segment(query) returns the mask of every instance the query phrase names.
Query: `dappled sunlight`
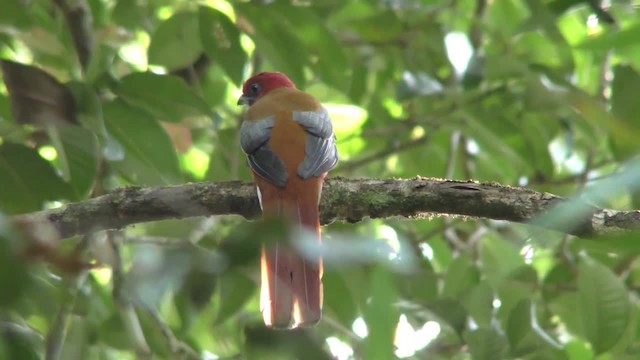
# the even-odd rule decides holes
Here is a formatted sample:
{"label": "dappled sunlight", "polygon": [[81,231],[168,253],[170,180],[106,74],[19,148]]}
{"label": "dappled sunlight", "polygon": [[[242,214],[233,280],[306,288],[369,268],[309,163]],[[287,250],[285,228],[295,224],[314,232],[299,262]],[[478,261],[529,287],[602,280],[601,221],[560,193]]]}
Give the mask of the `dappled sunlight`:
{"label": "dappled sunlight", "polygon": [[460,77],[466,72],[473,54],[473,48],[466,34],[458,32],[452,32],[445,35],[444,40],[448,58],[455,70],[457,76]]}
{"label": "dappled sunlight", "polygon": [[363,318],[359,317],[353,322],[352,326],[352,330],[358,337],[362,338],[366,338],[368,335],[368,330],[367,325]]}
{"label": "dappled sunlight", "polygon": [[[147,50],[150,40],[149,36],[144,32],[137,32],[135,41],[131,41],[121,46],[119,52],[120,57],[129,64],[130,64],[139,70],[146,70],[148,65]],[[153,66],[152,71],[161,74],[166,73],[166,70]]]}
{"label": "dappled sunlight", "polygon": [[330,337],[326,339],[326,342],[329,347],[330,351],[336,360],[348,360],[353,358],[354,352],[348,343],[342,341],[335,337]]}
{"label": "dappled sunlight", "polygon": [[195,146],[191,146],[188,151],[184,154],[180,156],[181,166],[197,180],[202,180],[205,178],[209,165],[210,158],[208,154],[202,150]]}
{"label": "dappled sunlight", "polygon": [[431,342],[437,338],[440,333],[440,325],[434,321],[429,321],[425,323],[419,328],[415,328],[410,324],[406,315],[401,313],[396,330],[394,343],[396,347],[395,355],[400,358],[407,358],[415,355],[419,351],[427,347]]}
{"label": "dappled sunlight", "polygon": [[51,161],[55,160],[58,156],[58,154],[56,150],[53,146],[46,145],[44,146],[43,146],[38,149],[38,153],[45,159]]}

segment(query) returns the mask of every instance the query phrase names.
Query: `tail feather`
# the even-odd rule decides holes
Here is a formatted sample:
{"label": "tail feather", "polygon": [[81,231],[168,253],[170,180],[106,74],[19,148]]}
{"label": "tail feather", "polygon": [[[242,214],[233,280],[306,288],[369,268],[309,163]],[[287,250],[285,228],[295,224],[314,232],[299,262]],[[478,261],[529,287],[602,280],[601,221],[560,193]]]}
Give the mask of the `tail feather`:
{"label": "tail feather", "polygon": [[[269,248],[263,247],[261,259],[261,307],[265,324],[277,328],[290,328],[305,327],[314,325],[320,320],[322,312],[322,262],[320,258],[314,259],[308,259],[299,254],[297,250],[287,241],[283,240],[276,243]],[[283,192],[266,193],[262,191],[263,210],[266,216],[274,215],[283,216],[301,225],[308,231],[312,231],[316,240],[320,241],[320,233],[317,197],[310,197],[298,196],[294,198]]]}

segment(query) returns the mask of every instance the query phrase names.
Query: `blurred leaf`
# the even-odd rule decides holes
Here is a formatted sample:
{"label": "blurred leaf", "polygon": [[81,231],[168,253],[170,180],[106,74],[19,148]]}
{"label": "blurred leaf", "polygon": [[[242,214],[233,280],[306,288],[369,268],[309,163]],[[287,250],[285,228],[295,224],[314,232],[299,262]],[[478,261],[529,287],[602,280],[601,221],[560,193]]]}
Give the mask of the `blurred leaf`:
{"label": "blurred leaf", "polygon": [[363,39],[373,42],[386,42],[391,41],[400,34],[403,29],[403,24],[393,11],[388,11],[380,12],[372,16],[351,21],[349,24]]}
{"label": "blurred leaf", "polygon": [[242,3],[234,6],[237,12],[247,19],[254,28],[254,32],[249,34],[254,41],[258,50],[262,53],[275,68],[284,73],[300,88],[305,88],[305,77],[303,71],[303,67],[308,61],[308,57],[303,46],[295,36],[295,29],[293,29],[283,20],[275,7],[271,6],[257,6],[253,4],[249,4]]}
{"label": "blurred leaf", "polygon": [[589,340],[597,354],[610,350],[621,341],[627,341],[629,331],[634,331],[637,319],[636,312],[630,301],[629,295],[620,279],[608,268],[590,259],[584,257],[579,265],[579,274],[577,283],[578,289],[578,305],[581,314],[591,314],[591,316],[582,316],[581,321],[583,335]]}
{"label": "blurred leaf", "polygon": [[212,292],[215,281],[215,274],[220,273],[227,268],[227,264],[224,258],[213,252],[209,252],[195,246],[178,243],[174,245],[162,246],[149,245],[140,247],[136,251],[131,268],[127,273],[126,280],[127,290],[133,299],[151,309],[156,309],[164,295],[169,291],[185,291],[184,295],[188,295],[190,305],[194,305],[194,311],[207,303]]}
{"label": "blurred leaf", "polygon": [[470,331],[465,334],[465,339],[467,342],[469,347],[469,351],[473,360],[492,360],[505,358],[508,352],[508,345],[504,335],[491,326],[481,326],[476,329]]}
{"label": "blurred leaf", "polygon": [[22,145],[10,143],[5,143],[0,146],[0,208],[7,213],[14,214],[40,210],[45,201],[61,200],[70,197],[70,189],[58,176],[50,163],[40,157],[35,150]]}
{"label": "blurred leaf", "polygon": [[70,125],[58,127],[60,134],[62,145],[64,149],[64,154],[69,165],[70,173],[70,179],[69,184],[73,192],[73,197],[69,200],[80,200],[86,198],[93,187],[96,179],[98,168],[98,149],[96,136],[91,132],[81,127]]}
{"label": "blurred leaf", "polygon": [[39,354],[42,350],[43,346],[42,338],[39,338],[26,327],[22,325],[5,321],[0,327],[0,359],[33,360],[37,360],[41,358]]}
{"label": "blurred leaf", "polygon": [[[617,117],[613,120],[617,122],[619,127],[626,130],[627,132],[636,133],[640,131],[640,104],[637,100],[637,95],[640,90],[640,74],[631,67],[626,65],[617,65],[614,70],[614,78],[612,84],[611,103],[612,111]],[[614,149],[618,159],[623,160],[640,153],[637,142],[628,137],[613,137],[612,141],[614,145]]]}
{"label": "blurred leaf", "polygon": [[578,48],[590,50],[606,51],[610,49],[621,50],[630,46],[637,46],[638,44],[637,40],[640,35],[640,22],[633,22],[623,28],[618,30],[608,30],[597,36],[594,36],[585,40],[576,46]]}
{"label": "blurred leaf", "polygon": [[7,60],[1,60],[2,70],[5,83],[11,99],[11,108],[14,118],[19,122],[25,124],[32,124],[43,127],[77,122],[76,117],[75,101],[70,91],[53,77],[41,69]]}
{"label": "blurred leaf", "polygon": [[365,358],[374,360],[377,359],[388,359],[393,358],[394,344],[393,346],[395,327],[398,321],[399,316],[393,306],[396,299],[395,287],[391,275],[388,270],[381,266],[377,266],[371,271],[370,278],[370,289],[371,299],[369,305],[364,311],[364,319],[368,328],[368,335],[365,341]]}
{"label": "blurred leaf", "polygon": [[0,24],[8,27],[12,27],[18,29],[23,29],[27,28],[30,24],[30,20],[28,15],[29,11],[30,5],[19,0],[4,0],[2,5],[3,9],[0,12]]}
{"label": "blurred leaf", "polygon": [[[0,281],[3,285],[3,291],[0,292],[0,309],[6,309],[14,305],[25,293],[28,287],[31,283],[31,279],[27,271],[26,265],[17,250],[19,242],[24,240],[10,231],[5,217],[0,212]],[[4,332],[0,326],[0,333]]]}
{"label": "blurred leaf", "polygon": [[170,70],[178,69],[186,67],[195,62],[203,50],[200,40],[198,24],[198,14],[194,12],[181,12],[175,14],[171,17],[160,24],[152,35],[148,50],[148,55],[149,63],[166,67]]}
{"label": "blurred leaf", "polygon": [[219,291],[220,300],[220,305],[218,313],[216,317],[215,324],[220,324],[232,317],[240,310],[253,295],[258,286],[254,281],[239,271],[232,271],[221,275],[219,280],[220,284]]}
{"label": "blurred leaf", "polygon": [[353,290],[348,284],[341,273],[333,271],[325,271],[323,277],[324,309],[334,312],[336,320],[346,327],[350,327],[358,316],[358,308],[352,292]]}
{"label": "blurred leaf", "polygon": [[87,357],[89,345],[88,338],[89,336],[87,318],[73,314],[69,316],[69,320],[60,357],[63,359],[82,359]]}
{"label": "blurred leaf", "polygon": [[244,336],[247,346],[244,347],[244,358],[249,360],[272,359],[286,360],[290,359],[327,360],[334,358],[323,349],[324,341],[316,337],[313,331],[302,329],[287,331],[279,331],[256,326],[244,328]]}
{"label": "blurred leaf", "polygon": [[226,15],[212,8],[204,6],[199,6],[199,28],[200,36],[204,49],[211,59],[218,63],[233,82],[239,87],[242,83],[245,64],[247,63],[248,58],[240,43],[240,33],[236,27]]}
{"label": "blurred leaf", "polygon": [[427,304],[427,308],[449,324],[461,338],[465,328],[467,319],[467,312],[463,306],[461,305],[459,301],[451,299],[442,298]]}
{"label": "blurred leaf", "polygon": [[254,264],[258,263],[259,256],[261,247],[270,245],[288,238],[289,229],[286,223],[280,219],[270,219],[257,222],[235,226],[229,235],[224,238],[217,250],[221,252],[229,261],[232,267],[240,267],[250,263]]}
{"label": "blurred leaf", "polygon": [[498,288],[501,284],[515,269],[524,264],[523,260],[516,250],[513,245],[492,233],[488,233],[482,240],[481,249],[481,258],[483,273],[493,288]]}
{"label": "blurred leaf", "polygon": [[133,73],[122,78],[120,83],[115,92],[127,102],[148,112],[160,120],[172,122],[179,122],[187,117],[201,115],[211,115],[211,110],[208,104],[199,96],[194,93],[187,85],[184,81],[176,77],[168,75],[159,75],[148,72],[143,73]]}
{"label": "blurred leaf", "polygon": [[181,286],[176,292],[174,299],[176,307],[181,319],[181,333],[187,333],[190,329],[193,322],[202,311],[209,303],[218,283],[216,275],[213,271],[207,271],[196,266],[185,275]]}
{"label": "blurred leaf", "polygon": [[125,177],[136,184],[157,185],[162,185],[180,183],[182,179],[179,168],[178,158],[168,135],[160,125],[145,112],[137,109],[121,101],[116,100],[105,104],[103,109],[105,118],[105,124],[108,131],[122,146],[126,152],[125,158],[120,161],[112,161],[111,164]]}
{"label": "blurred leaf", "polygon": [[466,310],[475,323],[482,325],[487,325],[491,324],[493,318],[494,308],[493,306],[495,297],[493,289],[490,286],[486,281],[481,281],[480,283],[472,288],[468,296],[460,300]]}
{"label": "blurred leaf", "polygon": [[133,0],[118,0],[112,10],[112,16],[114,23],[129,29],[134,29],[144,24],[145,18],[145,10],[143,5],[137,1]]}
{"label": "blurred leaf", "polygon": [[[279,17],[277,21],[284,23],[291,29],[300,43],[304,45],[310,66],[315,70],[326,83],[338,89],[343,89],[347,86],[348,82],[346,70],[347,66],[347,60],[344,52],[343,47],[325,25],[326,21],[322,18],[315,15],[309,8],[298,6],[290,6],[283,2],[276,2],[272,5],[274,16],[276,13]],[[325,59],[331,59],[327,62]]]}
{"label": "blurred leaf", "polygon": [[14,120],[12,114],[11,114],[9,98],[4,94],[0,94],[0,123],[5,122],[13,122]]}
{"label": "blurred leaf", "polygon": [[471,264],[468,254],[465,253],[460,255],[453,260],[448,267],[444,282],[443,296],[459,299],[466,297],[469,293],[473,286],[478,284],[480,278],[480,274],[477,268]]}
{"label": "blurred leaf", "polygon": [[116,349],[125,350],[129,348],[131,341],[122,321],[121,314],[117,313],[113,313],[110,318],[101,324],[99,331],[99,338],[107,345]]}
{"label": "blurred leaf", "polygon": [[593,359],[594,355],[593,350],[588,343],[578,340],[572,340],[565,345],[565,351],[568,356],[568,360],[574,360]]}
{"label": "blurred leaf", "polygon": [[349,96],[351,100],[355,103],[360,103],[367,89],[367,81],[368,69],[360,63],[355,63],[357,64],[353,64],[352,69],[351,84],[349,88]]}

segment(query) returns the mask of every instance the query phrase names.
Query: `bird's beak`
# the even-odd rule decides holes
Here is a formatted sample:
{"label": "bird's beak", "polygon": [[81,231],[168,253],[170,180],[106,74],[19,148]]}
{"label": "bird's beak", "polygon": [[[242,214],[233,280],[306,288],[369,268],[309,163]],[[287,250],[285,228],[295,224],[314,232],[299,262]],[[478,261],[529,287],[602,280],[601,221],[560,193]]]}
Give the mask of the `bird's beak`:
{"label": "bird's beak", "polygon": [[238,105],[252,105],[255,101],[255,99],[253,97],[245,95],[243,95],[238,99],[237,104]]}

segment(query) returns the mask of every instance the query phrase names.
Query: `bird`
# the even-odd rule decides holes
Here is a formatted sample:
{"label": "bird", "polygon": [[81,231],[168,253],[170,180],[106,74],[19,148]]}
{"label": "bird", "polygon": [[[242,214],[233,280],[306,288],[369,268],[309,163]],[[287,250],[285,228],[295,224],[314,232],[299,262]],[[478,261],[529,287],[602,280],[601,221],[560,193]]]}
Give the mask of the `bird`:
{"label": "bird", "polygon": [[[247,158],[249,167],[252,173],[264,219],[275,217],[286,220],[310,234],[320,244],[319,203],[326,174],[335,167],[339,159],[335,136],[329,113],[315,97],[296,88],[295,84],[282,72],[262,72],[244,81],[238,105],[249,105],[240,128],[240,145]],[[261,284],[260,305],[265,325],[270,328],[281,329],[290,329],[313,326],[320,321],[322,314],[323,290],[322,284],[323,264],[320,254],[311,258],[302,256],[292,244],[293,239],[282,239],[268,245],[263,243],[261,250]]]}

